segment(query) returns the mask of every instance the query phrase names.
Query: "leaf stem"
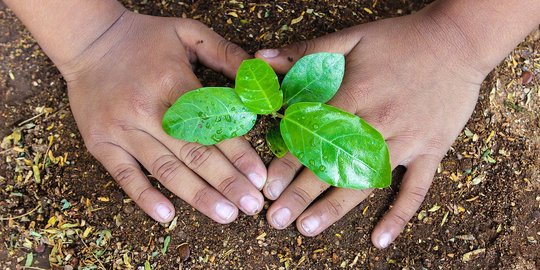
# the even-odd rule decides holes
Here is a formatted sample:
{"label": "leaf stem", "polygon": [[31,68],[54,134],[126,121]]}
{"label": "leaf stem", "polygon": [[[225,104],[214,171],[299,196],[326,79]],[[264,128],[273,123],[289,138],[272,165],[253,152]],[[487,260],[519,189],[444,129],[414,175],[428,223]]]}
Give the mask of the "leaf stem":
{"label": "leaf stem", "polygon": [[277,112],[273,112],[272,115],[275,119],[277,117],[278,118],[282,118],[280,119],[284,118],[284,115]]}

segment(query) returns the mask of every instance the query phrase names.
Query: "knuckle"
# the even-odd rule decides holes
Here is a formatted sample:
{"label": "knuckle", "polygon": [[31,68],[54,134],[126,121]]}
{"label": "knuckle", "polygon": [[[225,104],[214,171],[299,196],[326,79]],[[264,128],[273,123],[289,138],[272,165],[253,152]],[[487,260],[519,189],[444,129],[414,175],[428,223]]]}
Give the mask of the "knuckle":
{"label": "knuckle", "polygon": [[423,202],[426,194],[427,194],[428,189],[427,187],[415,186],[409,191],[409,195],[407,197],[411,204],[412,205],[416,206],[420,206]]}
{"label": "knuckle", "polygon": [[280,170],[278,171],[282,171],[286,173],[294,175],[297,171],[299,168],[299,166],[293,161],[289,158],[287,157],[285,157],[278,160],[280,161],[279,166]]}
{"label": "knuckle", "polygon": [[165,155],[160,157],[154,161],[151,167],[152,171],[151,171],[154,176],[158,179],[166,186],[172,183],[176,178],[183,164],[175,157],[171,155]]}
{"label": "knuckle", "polygon": [[[314,47],[314,43],[310,40],[303,40],[305,41],[300,41],[293,44],[292,43],[292,48],[294,52],[295,52],[301,56],[305,55],[307,53],[312,51]],[[293,59],[293,61],[295,60],[299,60],[297,59]]]}
{"label": "knuckle", "polygon": [[380,107],[379,105],[379,107],[375,113],[374,118],[375,122],[379,124],[380,125],[386,125],[391,123],[395,121],[399,114],[399,106],[400,106],[396,101],[392,100],[384,102]]}
{"label": "knuckle", "polygon": [[309,205],[313,200],[312,196],[305,190],[301,187],[297,186],[293,186],[295,187],[292,187],[291,194],[292,199],[298,204],[303,205]]}
{"label": "knuckle", "polygon": [[129,186],[129,185],[135,178],[138,172],[138,169],[131,165],[124,164],[119,166],[112,172],[112,174],[113,178],[117,181],[120,186],[125,187]]}
{"label": "knuckle", "polygon": [[139,172],[139,168],[129,164],[125,164],[118,166],[119,167],[110,173],[113,177],[122,188],[125,191],[130,194],[130,197],[137,202],[143,202],[146,200],[148,192],[152,190],[152,186],[141,185],[137,185],[136,178]]}
{"label": "knuckle", "polygon": [[167,69],[159,74],[156,81],[158,82],[158,89],[165,89],[171,92],[175,91],[175,90],[179,89],[178,84],[180,80],[179,75],[180,73],[174,71],[170,69]]}
{"label": "knuckle", "polygon": [[343,207],[339,200],[333,199],[325,199],[325,209],[326,209],[328,213],[330,213],[333,217],[338,218],[343,214]]}
{"label": "knuckle", "polygon": [[391,217],[391,218],[395,224],[399,225],[400,227],[404,227],[408,222],[408,218],[409,220],[407,213],[406,213],[402,210],[398,208],[396,208],[395,211],[392,212]]}
{"label": "knuckle", "polygon": [[132,93],[127,98],[130,105],[129,107],[134,115],[137,116],[147,118],[155,116],[159,114],[158,108],[161,106],[156,106],[151,102],[153,98],[150,93],[145,93],[141,91],[129,91]]}
{"label": "knuckle", "polygon": [[221,39],[218,43],[218,49],[221,51],[225,52],[226,57],[228,55],[240,56],[243,55],[243,50],[241,47],[234,43],[230,41],[225,39]]}
{"label": "knuckle", "polygon": [[205,164],[208,159],[212,156],[212,151],[209,147],[195,143],[190,142],[182,146],[180,150],[180,157],[188,167],[194,170],[198,169]]}
{"label": "knuckle", "polygon": [[225,178],[221,181],[220,182],[217,188],[218,188],[218,191],[227,197],[230,195],[234,194],[235,187],[238,180],[238,177],[233,175]]}
{"label": "knuckle", "polygon": [[248,154],[246,151],[242,151],[238,153],[236,153],[232,156],[231,161],[236,168],[239,168],[244,164],[248,162],[249,162]]}
{"label": "knuckle", "polygon": [[212,192],[210,187],[204,187],[200,189],[194,194],[194,195],[191,201],[191,204],[195,207],[201,207],[205,206],[209,204],[209,198],[213,197],[211,196]]}
{"label": "knuckle", "polygon": [[440,136],[434,136],[427,140],[424,147],[425,151],[423,151],[427,154],[423,155],[430,160],[436,161],[434,160],[440,161],[444,156],[446,152],[445,144],[442,141]]}
{"label": "knuckle", "polygon": [[140,190],[135,191],[134,200],[140,204],[145,204],[145,202],[149,201],[150,195],[153,188],[151,185]]}
{"label": "knuckle", "polygon": [[352,113],[356,113],[358,107],[357,96],[361,96],[362,95],[357,95],[356,96],[355,91],[339,91],[336,95],[329,103],[329,104],[334,105]]}

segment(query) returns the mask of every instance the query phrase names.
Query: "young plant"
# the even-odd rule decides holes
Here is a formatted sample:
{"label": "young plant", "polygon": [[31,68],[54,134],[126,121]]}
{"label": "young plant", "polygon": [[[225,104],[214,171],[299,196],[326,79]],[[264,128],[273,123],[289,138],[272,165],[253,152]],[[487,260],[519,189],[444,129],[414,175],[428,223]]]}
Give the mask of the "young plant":
{"label": "young plant", "polygon": [[[331,53],[317,53],[300,58],[286,75],[280,87],[277,75],[267,63],[259,59],[245,60],[238,69],[235,88],[219,87],[207,87],[188,92],[180,97],[165,114],[163,120],[163,128],[172,137],[186,141],[209,145],[215,144],[223,140],[246,134],[254,125],[258,114],[263,115],[270,115],[281,120],[279,126],[269,131],[266,138],[270,149],[278,157],[282,157],[289,151],[322,180],[332,186],[359,189],[387,187],[391,181],[391,170],[388,150],[384,139],[380,133],[359,117],[326,104],[336,93],[342,81],[345,67],[344,55]],[[282,107],[287,107],[283,116],[278,112]]]}

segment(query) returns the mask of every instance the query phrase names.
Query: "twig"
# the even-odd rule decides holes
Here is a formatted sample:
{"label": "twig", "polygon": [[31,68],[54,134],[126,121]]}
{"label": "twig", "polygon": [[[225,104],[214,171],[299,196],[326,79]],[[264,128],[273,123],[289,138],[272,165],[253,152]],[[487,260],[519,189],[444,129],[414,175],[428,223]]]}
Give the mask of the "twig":
{"label": "twig", "polygon": [[37,209],[41,207],[41,204],[38,204],[35,208],[28,212],[24,214],[18,216],[12,217],[0,217],[0,221],[4,221],[12,219],[16,219],[24,217],[31,214],[37,210]]}
{"label": "twig", "polygon": [[[16,126],[18,126],[20,127],[29,122],[47,113],[45,112],[43,112],[21,122]],[[60,111],[67,107],[69,105],[67,104],[59,108],[55,111],[49,114],[47,118],[44,119],[46,120],[52,116],[56,114]]]}
{"label": "twig", "polygon": [[[101,268],[105,270],[106,269],[100,259],[96,256],[94,252],[92,252],[93,257],[95,258],[101,267]],[[81,240],[84,245],[87,249],[91,249],[89,247],[84,240],[80,235],[78,231],[75,231],[77,235]]]}
{"label": "twig", "polygon": [[27,123],[45,114],[45,112],[43,112],[41,113],[36,115],[19,123],[20,124],[16,125],[20,127]]}

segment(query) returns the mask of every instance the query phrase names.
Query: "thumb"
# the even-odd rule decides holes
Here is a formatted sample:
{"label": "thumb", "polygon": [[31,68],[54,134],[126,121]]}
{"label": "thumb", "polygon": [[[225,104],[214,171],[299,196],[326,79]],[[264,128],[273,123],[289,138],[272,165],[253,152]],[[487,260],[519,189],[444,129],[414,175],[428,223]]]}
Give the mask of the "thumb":
{"label": "thumb", "polygon": [[237,70],[243,60],[251,58],[249,54],[244,51],[241,47],[225,39],[202,23],[198,21],[190,19],[180,19],[176,29],[178,35],[187,50],[195,54],[198,60],[204,65],[233,79],[235,78]]}
{"label": "thumb", "polygon": [[361,31],[359,31],[358,27],[352,27],[311,40],[301,41],[279,49],[264,49],[256,52],[255,57],[262,59],[271,65],[277,73],[285,74],[297,60],[305,55],[320,52],[340,53],[346,55],[359,43],[363,36]]}

